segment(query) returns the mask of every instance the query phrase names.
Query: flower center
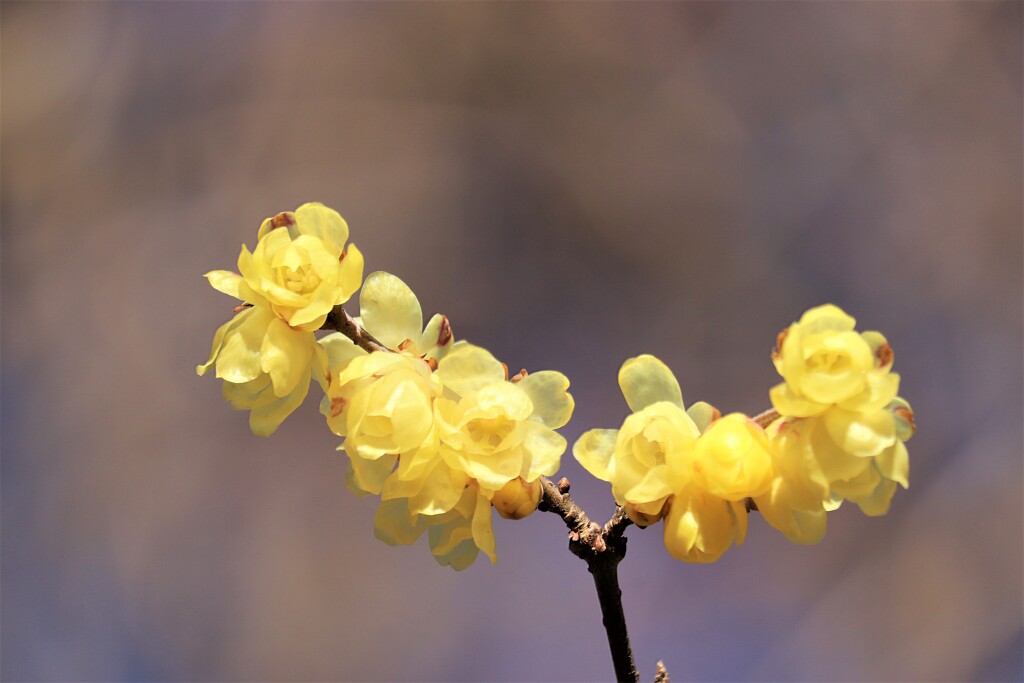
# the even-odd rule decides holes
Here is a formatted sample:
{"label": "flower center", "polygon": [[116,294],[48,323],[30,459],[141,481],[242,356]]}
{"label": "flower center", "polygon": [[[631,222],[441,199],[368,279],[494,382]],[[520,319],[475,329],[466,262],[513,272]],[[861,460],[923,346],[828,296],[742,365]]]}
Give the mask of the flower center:
{"label": "flower center", "polygon": [[515,428],[515,422],[502,416],[494,418],[479,418],[470,421],[466,427],[471,440],[478,446],[494,448],[498,448]]}
{"label": "flower center", "polygon": [[315,290],[322,280],[310,265],[302,265],[298,269],[286,268],[282,271],[283,279],[282,284],[291,291],[298,293]]}
{"label": "flower center", "polygon": [[808,366],[813,371],[829,374],[839,374],[849,371],[850,367],[850,358],[848,354],[832,351],[824,351],[812,355],[808,360]]}

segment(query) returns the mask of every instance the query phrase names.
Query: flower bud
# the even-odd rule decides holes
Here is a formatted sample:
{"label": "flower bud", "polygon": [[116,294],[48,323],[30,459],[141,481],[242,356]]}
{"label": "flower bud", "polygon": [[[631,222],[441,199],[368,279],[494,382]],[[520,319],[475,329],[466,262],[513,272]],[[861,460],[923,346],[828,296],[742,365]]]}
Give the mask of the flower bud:
{"label": "flower bud", "polygon": [[503,518],[515,520],[524,518],[532,513],[538,507],[542,492],[541,484],[539,479],[529,482],[524,481],[520,476],[509,481],[503,488],[496,492],[491,500],[492,505]]}

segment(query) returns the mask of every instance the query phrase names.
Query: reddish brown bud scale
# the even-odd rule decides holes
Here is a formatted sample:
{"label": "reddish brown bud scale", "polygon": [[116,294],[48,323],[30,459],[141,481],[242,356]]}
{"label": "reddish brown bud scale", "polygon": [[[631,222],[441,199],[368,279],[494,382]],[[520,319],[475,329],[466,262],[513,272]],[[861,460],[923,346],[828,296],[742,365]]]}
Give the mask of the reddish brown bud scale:
{"label": "reddish brown bud scale", "polygon": [[453,337],[450,323],[447,317],[442,315],[442,319],[438,336],[437,346],[445,346],[450,342]]}
{"label": "reddish brown bud scale", "polygon": [[296,224],[294,214],[290,212],[283,212],[278,214],[271,219],[271,225],[273,229],[291,226]]}
{"label": "reddish brown bud scale", "polygon": [[341,414],[345,408],[347,400],[341,397],[336,397],[331,399],[331,417],[336,417]]}
{"label": "reddish brown bud scale", "polygon": [[894,353],[890,345],[886,343],[881,345],[876,349],[875,354],[880,364],[880,367],[886,367],[892,365],[894,358]]}
{"label": "reddish brown bud scale", "polygon": [[789,328],[788,327],[783,330],[779,332],[777,336],[775,348],[773,349],[772,356],[773,359],[777,359],[779,356],[783,347],[786,338],[789,332]]}
{"label": "reddish brown bud scale", "polygon": [[902,420],[908,423],[912,434],[916,429],[916,425],[914,419],[914,412],[910,409],[904,406],[900,406],[893,409],[893,414]]}

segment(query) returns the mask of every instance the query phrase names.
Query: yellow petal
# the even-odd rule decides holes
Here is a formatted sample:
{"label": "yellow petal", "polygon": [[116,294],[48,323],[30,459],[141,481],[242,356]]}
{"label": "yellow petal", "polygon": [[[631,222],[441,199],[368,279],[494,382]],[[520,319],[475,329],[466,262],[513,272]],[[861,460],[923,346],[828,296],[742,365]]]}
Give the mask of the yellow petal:
{"label": "yellow petal", "polygon": [[836,408],[826,412],[823,417],[824,424],[833,441],[845,451],[854,455],[865,457],[877,455],[896,441],[894,420],[890,412],[880,409],[868,414],[851,412]]}
{"label": "yellow petal", "polygon": [[452,346],[454,341],[450,323],[445,315],[435,314],[428,323],[417,343],[417,353],[440,361]]}
{"label": "yellow petal", "polygon": [[251,381],[260,375],[263,371],[261,367],[261,348],[269,326],[274,317],[270,311],[261,307],[252,307],[238,315],[243,318],[238,326],[225,336],[224,343],[216,361],[216,376],[229,382],[240,383]]}
{"label": "yellow petal", "polygon": [[360,313],[363,324],[367,331],[389,348],[396,349],[407,339],[416,341],[422,333],[422,310],[417,298],[410,288],[399,278],[389,273],[377,271],[367,277],[359,297]]}
{"label": "yellow petal", "polygon": [[505,381],[505,371],[500,363],[485,349],[463,342],[458,342],[440,362],[436,373],[445,386],[461,396],[467,396],[486,386]]}
{"label": "yellow petal", "polygon": [[426,521],[422,517],[410,513],[406,499],[398,499],[389,501],[384,501],[378,506],[374,518],[374,533],[376,538],[392,546],[397,545],[408,545],[416,541],[427,527]]}
{"label": "yellow petal", "polygon": [[573,454],[577,461],[591,474],[599,479],[610,482],[612,477],[611,470],[612,459],[619,430],[613,429],[593,429],[584,433],[575,443],[573,447]]}
{"label": "yellow petal", "polygon": [[476,506],[474,511],[471,525],[472,537],[476,546],[488,556],[492,564],[496,564],[495,541],[492,524],[491,502],[483,495],[478,493],[476,497]]}
{"label": "yellow petal", "polygon": [[250,309],[245,309],[236,315],[230,320],[218,328],[215,333],[210,355],[207,361],[203,364],[197,365],[196,371],[199,376],[203,376],[214,364],[223,346],[226,335],[243,323],[250,314]]}
{"label": "yellow petal", "polygon": [[270,322],[261,346],[260,353],[262,370],[270,374],[275,394],[282,396],[291,392],[310,366],[316,341],[314,333],[290,328],[284,321],[274,317]]}
{"label": "yellow petal", "polygon": [[346,250],[341,265],[340,293],[334,304],[341,304],[348,300],[359,289],[363,279],[364,267],[364,257],[355,244],[350,244]]}
{"label": "yellow petal", "polygon": [[637,412],[654,403],[666,401],[683,408],[682,394],[677,380],[668,367],[654,356],[645,354],[625,361],[620,370],[618,379],[621,390],[631,410]]}
{"label": "yellow petal", "polygon": [[221,270],[215,270],[209,272],[204,275],[208,280],[211,286],[217,290],[230,296],[240,299],[239,290],[239,284],[242,280],[240,275],[231,271]]}
{"label": "yellow petal", "polygon": [[323,337],[317,342],[327,351],[327,366],[334,373],[340,372],[356,357],[367,355],[366,351],[356,345],[347,337],[338,332],[334,332]]}
{"label": "yellow petal", "polygon": [[561,455],[566,451],[567,443],[562,436],[545,426],[537,423],[528,423],[523,425],[526,432],[522,446],[524,454],[522,462],[521,470],[518,474],[528,481],[532,481],[541,476],[552,476],[559,470]]}
{"label": "yellow petal", "polygon": [[329,208],[318,202],[310,202],[302,205],[295,211],[296,231],[301,235],[312,235],[337,246],[339,250],[344,248],[349,236],[349,229],[345,220],[334,210]]}
{"label": "yellow petal", "polygon": [[692,405],[686,412],[702,434],[706,431],[713,422],[721,417],[720,411],[706,402],[701,401]]}
{"label": "yellow petal", "polygon": [[[352,483],[361,491],[377,495],[381,494],[391,474],[398,459],[396,455],[386,455],[374,460],[362,459],[350,453],[350,466],[352,470]],[[344,450],[348,453],[348,441],[343,446]]]}
{"label": "yellow petal", "polygon": [[782,416],[791,417],[811,417],[819,415],[829,408],[830,404],[813,401],[795,392],[785,383],[781,383],[772,388],[769,393],[770,400],[773,406]]}
{"label": "yellow petal", "polygon": [[553,429],[559,428],[568,423],[574,408],[574,401],[571,395],[566,392],[569,386],[569,380],[561,373],[553,371],[540,371],[528,375],[525,379],[521,380],[518,385],[529,397],[533,405],[533,413],[532,418]]}
{"label": "yellow petal", "polygon": [[905,489],[909,487],[909,459],[907,449],[902,441],[897,440],[895,444],[884,451],[876,457],[875,463],[882,475],[887,478],[897,482]]}

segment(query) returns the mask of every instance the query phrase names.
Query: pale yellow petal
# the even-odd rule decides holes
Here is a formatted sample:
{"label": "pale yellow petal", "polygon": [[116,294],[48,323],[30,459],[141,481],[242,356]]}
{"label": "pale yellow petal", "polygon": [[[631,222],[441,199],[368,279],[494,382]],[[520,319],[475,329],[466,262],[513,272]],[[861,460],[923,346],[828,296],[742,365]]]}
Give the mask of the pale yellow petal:
{"label": "pale yellow petal", "polygon": [[211,286],[215,289],[230,296],[240,299],[239,288],[239,284],[242,280],[240,275],[231,271],[221,270],[215,270],[209,272],[204,275],[208,280]]}
{"label": "pale yellow petal", "polygon": [[410,288],[399,278],[389,273],[379,271],[371,274],[367,277],[359,297],[360,313],[365,329],[386,346],[395,350],[406,340],[417,341],[422,333],[422,310],[417,298]]}
{"label": "pale yellow petal", "polygon": [[505,381],[505,371],[501,364],[485,349],[463,342],[458,342],[440,362],[436,373],[445,386],[461,396],[467,396],[488,385]]}
{"label": "pale yellow petal", "polygon": [[654,403],[666,401],[683,408],[684,406],[680,386],[670,369],[661,361],[654,356],[645,354],[625,361],[620,370],[618,378],[620,388],[631,410],[637,412]]}
{"label": "pale yellow petal", "polygon": [[261,369],[270,375],[274,386],[274,393],[279,396],[283,396],[291,392],[303,376],[309,369],[316,341],[314,333],[290,328],[284,321],[274,317],[270,322],[260,348]]}
{"label": "pale yellow petal", "polygon": [[356,345],[347,337],[338,332],[333,332],[317,341],[327,351],[327,365],[333,373],[341,372],[355,357],[367,355],[366,351]]}
{"label": "pale yellow petal", "polygon": [[575,443],[573,447],[573,454],[577,461],[593,476],[604,481],[611,481],[612,473],[612,459],[619,430],[615,429],[593,429],[584,433]]}
{"label": "pale yellow petal", "polygon": [[341,263],[340,288],[339,294],[334,304],[343,304],[359,289],[363,279],[364,267],[364,256],[355,244],[350,244],[346,250]]}
{"label": "pale yellow petal", "polygon": [[573,412],[574,406],[574,401],[571,395],[566,392],[569,386],[569,380],[561,373],[553,371],[540,371],[528,375],[525,379],[521,380],[518,385],[529,397],[533,405],[534,410],[532,418],[553,429],[559,428],[567,424]]}
{"label": "pale yellow petal", "polygon": [[230,382],[241,383],[253,380],[263,372],[261,365],[261,348],[269,326],[274,317],[270,311],[261,307],[255,307],[244,310],[239,316],[243,320],[225,336],[224,342],[216,361],[216,376]]}
{"label": "pale yellow petal", "polygon": [[476,505],[473,515],[471,526],[473,540],[477,547],[488,556],[492,564],[496,564],[495,539],[492,524],[491,502],[483,495],[479,494],[476,497]]}
{"label": "pale yellow petal", "polygon": [[318,202],[310,202],[302,205],[295,211],[296,227],[298,233],[317,237],[333,244],[339,249],[344,248],[349,236],[349,229],[346,222],[337,211],[329,208]]}
{"label": "pale yellow petal", "polygon": [[561,455],[566,451],[567,443],[562,436],[542,424],[529,423],[522,426],[527,430],[522,447],[524,454],[521,470],[518,475],[531,482],[540,476],[552,476],[559,470]]}
{"label": "pale yellow petal", "polygon": [[384,501],[378,506],[374,518],[374,531],[375,537],[389,545],[408,545],[416,541],[427,527],[426,521],[422,517],[410,513],[406,499],[399,499],[388,501]]}
{"label": "pale yellow petal", "polygon": [[694,404],[685,411],[697,427],[702,435],[713,422],[721,417],[720,411],[706,402],[701,401]]}
{"label": "pale yellow petal", "polygon": [[812,417],[821,414],[827,410],[830,404],[813,401],[796,393],[785,383],[780,383],[772,388],[769,393],[770,401],[779,414],[788,417]]}
{"label": "pale yellow petal", "polygon": [[824,424],[833,441],[845,451],[854,455],[865,457],[877,455],[896,441],[894,420],[891,412],[881,409],[865,414],[835,408],[826,412],[823,417]]}
{"label": "pale yellow petal", "polygon": [[444,357],[454,342],[451,326],[446,316],[439,314],[435,314],[428,323],[417,343],[418,353],[439,360]]}
{"label": "pale yellow petal", "polygon": [[224,343],[225,337],[233,330],[243,323],[250,313],[249,308],[237,314],[230,320],[218,328],[215,333],[210,354],[208,360],[203,364],[197,365],[196,370],[198,375],[203,376],[215,363]]}
{"label": "pale yellow petal", "polygon": [[877,456],[875,463],[882,475],[887,478],[897,482],[904,488],[909,488],[909,459],[907,449],[902,441],[897,440],[895,444]]}

